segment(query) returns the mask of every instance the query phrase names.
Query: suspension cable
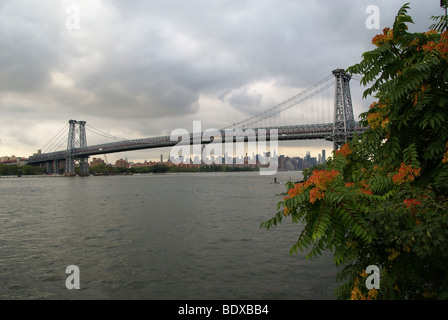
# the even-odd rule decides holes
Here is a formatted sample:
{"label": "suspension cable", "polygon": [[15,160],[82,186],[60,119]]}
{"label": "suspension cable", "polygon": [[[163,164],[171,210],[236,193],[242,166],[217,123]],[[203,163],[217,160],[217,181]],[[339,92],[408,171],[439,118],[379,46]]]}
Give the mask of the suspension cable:
{"label": "suspension cable", "polygon": [[[286,101],[291,102],[292,102],[289,106],[285,103],[280,104],[282,105],[278,105],[274,108],[268,109],[272,113],[264,112],[258,116],[261,118],[248,123],[246,123],[245,127],[256,123],[264,119],[272,117],[277,114],[281,112],[289,109],[298,104],[302,103],[306,101],[327,89],[334,85],[335,82],[333,81],[318,90],[307,95],[296,101],[293,101],[296,99],[290,99]],[[282,107],[284,108],[279,109],[277,108]],[[249,120],[255,117],[251,117]]]}
{"label": "suspension cable", "polygon": [[127,140],[126,138],[122,138],[114,136],[110,134],[104,132],[91,126],[92,125],[88,125],[87,127],[86,125],[86,130],[88,130],[90,132],[103,137],[109,139],[117,141]]}
{"label": "suspension cable", "polygon": [[[277,114],[294,106],[321,92],[326,89],[335,83],[333,82],[329,85],[327,84],[324,88],[319,90],[315,93],[311,94],[316,88],[322,86],[331,79],[335,79],[333,75],[330,75],[315,84],[307,89],[284,101],[271,108],[264,111],[260,113],[254,115],[246,119],[233,124],[228,126],[222,129],[225,129],[239,125],[245,123],[245,127],[252,124],[266,119],[272,117]],[[304,97],[297,102],[294,100]],[[253,120],[252,122],[248,123],[246,122]],[[309,97],[305,95],[310,94]],[[258,119],[257,121],[253,119]],[[290,105],[288,104],[293,103]]]}
{"label": "suspension cable", "polygon": [[[56,143],[58,143],[55,141],[59,141],[59,139],[62,137],[60,136],[63,131],[67,129],[68,123],[66,123],[64,127],[54,136],[53,137],[53,138],[49,140],[41,150],[43,151],[48,147],[47,151],[48,150],[52,150],[53,149],[49,149]],[[58,140],[54,140],[57,138]],[[65,136],[66,138],[66,135]]]}

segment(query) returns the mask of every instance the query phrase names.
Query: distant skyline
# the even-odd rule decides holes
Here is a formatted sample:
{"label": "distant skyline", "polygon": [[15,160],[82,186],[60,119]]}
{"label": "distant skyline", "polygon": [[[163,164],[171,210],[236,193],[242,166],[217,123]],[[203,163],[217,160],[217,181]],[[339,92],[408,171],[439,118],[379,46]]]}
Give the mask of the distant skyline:
{"label": "distant skyline", "polygon": [[[109,160],[111,158],[107,154],[107,164],[114,164],[118,160],[125,160],[130,163],[158,162],[172,161],[173,157],[169,155],[165,155],[161,152],[158,157],[153,158],[149,159],[141,159],[137,160],[126,157],[117,157],[117,159],[113,161]],[[294,155],[278,153],[277,157],[285,157],[293,158],[295,157],[306,158],[309,153],[311,158],[316,158],[317,163],[322,163],[323,160],[319,161],[322,155],[322,151],[325,150],[325,160],[332,156],[332,153],[328,154],[327,150],[321,149],[319,153],[314,153],[310,151],[305,151],[305,155]],[[92,161],[93,158],[100,159],[106,161],[105,157],[100,155],[94,156],[96,157],[91,157],[89,161]],[[197,157],[199,156],[195,156],[190,158],[192,162],[194,162],[201,158]],[[257,157],[257,153],[252,155],[246,155],[253,161],[253,156]],[[223,164],[226,164],[225,155],[222,159]],[[241,155],[232,157],[235,158],[241,159]],[[228,154],[227,157],[231,158]],[[210,157],[209,160],[213,160]]]}
{"label": "distant skyline", "polygon": [[[365,1],[345,0],[327,1],[247,0],[209,1],[205,0],[129,1],[71,0],[55,1],[1,0],[0,8],[0,155],[28,157],[44,146],[70,119],[83,120],[112,135],[129,139],[168,135],[176,128],[191,128],[192,121],[201,120],[206,128],[219,128],[267,109],[309,87],[330,74],[333,69],[346,68],[360,61],[363,52],[373,49],[371,39],[385,27],[391,26],[396,13],[406,1],[392,0]],[[410,26],[411,31],[427,31],[432,22],[431,15],[443,14],[439,0],[411,1],[409,13],[416,23]],[[307,150],[317,154],[322,148],[331,156],[332,143],[319,140],[279,142],[279,153],[303,157]],[[158,159],[162,152],[167,159],[170,150],[157,149],[107,155],[111,162],[124,157],[137,160]],[[353,79],[351,87],[355,118],[367,109],[372,100],[362,100],[363,88]],[[366,28],[366,7],[376,5],[380,11],[379,29]]]}

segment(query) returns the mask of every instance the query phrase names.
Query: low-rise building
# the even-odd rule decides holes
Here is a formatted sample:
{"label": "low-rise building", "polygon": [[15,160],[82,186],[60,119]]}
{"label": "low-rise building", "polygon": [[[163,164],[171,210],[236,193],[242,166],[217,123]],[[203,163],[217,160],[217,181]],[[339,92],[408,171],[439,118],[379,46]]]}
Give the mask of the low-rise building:
{"label": "low-rise building", "polygon": [[105,161],[104,160],[100,158],[96,158],[94,157],[90,163],[89,165],[90,167],[94,167],[100,165],[105,165]]}
{"label": "low-rise building", "polygon": [[17,157],[14,155],[10,156],[6,156],[0,157],[0,163],[2,164],[9,165],[13,165],[22,166],[26,164],[26,158],[22,157]]}
{"label": "low-rise building", "polygon": [[115,164],[115,167],[120,167],[129,168],[129,165],[127,161],[123,159],[118,159]]}

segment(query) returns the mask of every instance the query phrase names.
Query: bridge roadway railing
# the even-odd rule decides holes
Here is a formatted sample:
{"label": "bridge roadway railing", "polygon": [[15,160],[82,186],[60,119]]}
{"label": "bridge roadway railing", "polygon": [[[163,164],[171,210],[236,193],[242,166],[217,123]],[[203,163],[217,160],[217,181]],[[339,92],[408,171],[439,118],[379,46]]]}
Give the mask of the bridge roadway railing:
{"label": "bridge roadway railing", "polygon": [[[226,133],[233,137],[233,142],[240,141],[256,140],[260,138],[264,138],[268,141],[272,139],[270,134],[273,129],[277,129],[277,140],[325,139],[331,141],[333,132],[333,123],[319,124],[260,128],[248,129],[226,129],[218,130],[220,136],[215,136],[209,139],[203,139],[203,132],[199,133],[192,133],[185,135],[179,135],[177,140],[172,141],[171,136],[164,136],[148,138],[133,139],[72,149],[71,155],[75,158],[79,158],[103,154],[154,148],[170,147],[180,144],[193,144],[197,143],[206,144],[216,140],[225,142]],[[40,154],[32,156],[28,159],[28,164],[32,164],[65,159],[68,155],[67,150],[55,152]],[[364,129],[357,126],[356,131],[364,131]],[[259,130],[265,129],[264,132]],[[266,135],[262,135],[265,131]]]}

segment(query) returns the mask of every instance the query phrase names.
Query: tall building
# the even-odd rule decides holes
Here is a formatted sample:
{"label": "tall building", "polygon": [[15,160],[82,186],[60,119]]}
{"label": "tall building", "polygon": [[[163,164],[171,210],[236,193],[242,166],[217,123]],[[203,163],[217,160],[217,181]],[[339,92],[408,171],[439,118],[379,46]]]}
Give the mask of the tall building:
{"label": "tall building", "polygon": [[278,168],[281,172],[282,171],[286,170],[286,160],[284,155],[280,155],[278,158]]}

